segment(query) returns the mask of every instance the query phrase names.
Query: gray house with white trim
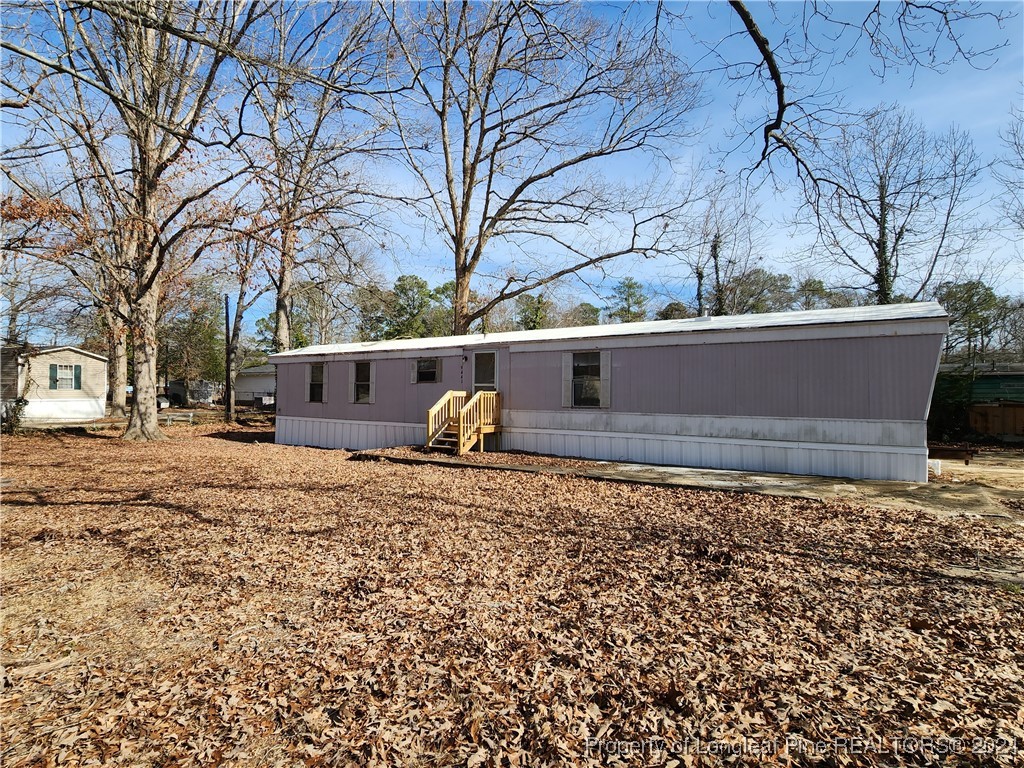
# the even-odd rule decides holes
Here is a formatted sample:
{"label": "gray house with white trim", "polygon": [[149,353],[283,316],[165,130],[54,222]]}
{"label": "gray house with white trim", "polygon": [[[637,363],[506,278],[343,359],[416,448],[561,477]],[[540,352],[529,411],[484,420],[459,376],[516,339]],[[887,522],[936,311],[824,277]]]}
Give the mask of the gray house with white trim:
{"label": "gray house with white trim", "polygon": [[477,393],[487,393],[494,412],[494,431],[502,448],[566,456],[684,466],[924,482],[927,478],[926,419],[948,319],[936,302],[694,319],[308,347],[271,356],[277,368],[277,443],[356,449],[428,443],[453,425]]}

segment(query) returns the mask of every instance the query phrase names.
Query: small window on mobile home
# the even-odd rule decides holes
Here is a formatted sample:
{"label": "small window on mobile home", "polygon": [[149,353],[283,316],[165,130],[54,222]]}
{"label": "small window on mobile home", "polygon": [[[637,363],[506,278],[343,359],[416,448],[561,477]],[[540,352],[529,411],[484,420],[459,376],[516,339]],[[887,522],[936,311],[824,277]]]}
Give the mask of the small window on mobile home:
{"label": "small window on mobile home", "polygon": [[71,390],[75,389],[74,365],[69,365],[57,364],[57,384],[56,388],[59,390]]}
{"label": "small window on mobile home", "polygon": [[572,360],[572,407],[601,407],[601,356],[599,351],[573,353]]}
{"label": "small window on mobile home", "polygon": [[440,379],[440,374],[441,364],[439,358],[427,358],[425,359],[418,359],[416,363],[416,383],[437,383]]}
{"label": "small window on mobile home", "polygon": [[373,402],[372,393],[372,362],[354,362],[353,393],[353,403],[359,403],[368,404]]}
{"label": "small window on mobile home", "polygon": [[612,350],[599,350],[601,351],[562,352],[562,408],[611,408]]}
{"label": "small window on mobile home", "polygon": [[309,367],[308,398],[308,402],[324,402],[325,368],[325,364],[321,363],[312,363]]}

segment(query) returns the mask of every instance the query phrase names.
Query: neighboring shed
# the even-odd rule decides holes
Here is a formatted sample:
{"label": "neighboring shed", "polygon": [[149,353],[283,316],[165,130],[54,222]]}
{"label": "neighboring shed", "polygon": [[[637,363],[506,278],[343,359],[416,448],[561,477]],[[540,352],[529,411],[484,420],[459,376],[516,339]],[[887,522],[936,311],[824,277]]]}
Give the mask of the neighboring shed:
{"label": "neighboring shed", "polygon": [[934,440],[951,439],[950,435],[977,439],[980,435],[1008,442],[1024,442],[1024,363],[986,361],[973,364],[948,363],[940,365],[935,397],[932,406],[932,432]]}
{"label": "neighboring shed", "polygon": [[206,380],[196,380],[188,381],[178,379],[169,381],[165,388],[167,397],[173,406],[189,406],[198,404],[211,405],[223,394],[223,384]]}
{"label": "neighboring shed", "polygon": [[947,322],[946,312],[935,302],[886,306],[694,319],[310,347],[273,355],[278,380],[277,439],[278,443],[356,449],[416,443],[448,444],[460,451],[483,442],[485,432],[498,432],[502,448],[568,456],[686,466],[914,481],[927,481],[926,418]]}
{"label": "neighboring shed", "polygon": [[239,372],[236,376],[234,387],[236,403],[243,404],[269,405],[274,403],[274,399],[276,392],[276,367],[270,363],[265,365],[250,367]]}
{"label": "neighboring shed", "polygon": [[102,418],[105,414],[107,387],[107,358],[72,346],[61,346],[38,348],[13,346],[4,348],[0,370],[3,377],[2,395],[5,406],[20,396],[28,401],[21,418],[25,422],[82,421]]}

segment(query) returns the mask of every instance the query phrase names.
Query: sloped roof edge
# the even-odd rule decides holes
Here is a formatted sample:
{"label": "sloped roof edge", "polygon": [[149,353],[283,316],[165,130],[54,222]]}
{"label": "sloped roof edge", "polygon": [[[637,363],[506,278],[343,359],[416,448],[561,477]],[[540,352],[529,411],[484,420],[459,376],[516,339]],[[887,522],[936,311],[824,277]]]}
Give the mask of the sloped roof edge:
{"label": "sloped roof edge", "polygon": [[949,316],[937,301],[906,304],[710,317],[523,331],[352,343],[311,346],[270,355],[270,363],[287,362],[288,358],[325,355],[364,354],[370,352],[389,352],[485,345],[640,336],[663,334],[747,330],[784,327],[813,326],[876,322],[944,319]]}
{"label": "sloped roof edge", "polygon": [[72,351],[104,362],[108,362],[108,357],[70,345],[58,345],[26,350],[26,354],[30,356],[36,356],[61,351]]}

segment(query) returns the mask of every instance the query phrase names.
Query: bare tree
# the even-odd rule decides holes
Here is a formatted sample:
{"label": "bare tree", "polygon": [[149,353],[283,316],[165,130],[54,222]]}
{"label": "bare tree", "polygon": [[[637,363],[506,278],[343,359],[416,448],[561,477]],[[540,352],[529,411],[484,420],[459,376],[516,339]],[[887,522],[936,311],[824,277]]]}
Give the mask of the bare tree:
{"label": "bare tree", "polygon": [[997,168],[996,177],[1003,187],[1002,210],[1014,230],[1013,237],[1018,240],[1024,231],[1024,107],[1012,109],[1010,123],[1001,134],[1006,150],[1001,163]]}
{"label": "bare tree", "polygon": [[[254,236],[243,229],[223,246],[224,257],[220,268],[233,290],[233,308],[229,299],[228,306],[231,310],[231,320],[225,329],[226,337],[225,376],[227,380],[225,403],[225,421],[234,421],[235,403],[235,382],[240,366],[239,355],[244,329],[244,316],[260,298],[270,290],[271,284],[265,277],[267,273],[267,244],[261,236]],[[265,224],[258,216],[250,222],[250,229],[261,233],[265,228]]]}
{"label": "bare tree", "polygon": [[814,162],[839,183],[826,191],[814,185],[805,185],[807,219],[818,235],[811,257],[817,262],[828,262],[851,281],[844,286],[868,291],[878,304],[890,304],[902,298],[916,300],[925,295],[932,282],[950,274],[970,252],[980,234],[970,193],[981,177],[981,164],[968,134],[953,128],[942,134],[931,134],[904,109],[882,106],[866,116],[860,123],[842,127],[834,141],[822,141]]}
{"label": "bare tree", "polygon": [[2,229],[0,240],[0,274],[4,275],[0,292],[0,313],[4,318],[3,340],[11,343],[27,341],[31,335],[44,329],[56,333],[55,321],[57,306],[74,292],[62,270],[51,263],[35,257],[33,250],[49,242],[54,228],[58,228],[67,211],[59,202],[34,196],[20,195],[8,195],[0,201],[0,225]]}
{"label": "bare tree", "polygon": [[298,271],[292,309],[302,325],[307,343],[316,345],[338,343],[354,335],[359,313],[357,294],[362,286],[376,292],[383,279],[365,247],[354,240],[344,244],[332,242],[326,237],[312,248],[309,257]]}
{"label": "bare tree", "polygon": [[[695,284],[692,309],[699,317],[708,314],[718,316],[731,313],[728,287],[740,276],[758,267],[765,238],[765,226],[760,216],[759,205],[751,196],[748,185],[718,173],[699,193],[700,200],[676,224],[677,243],[672,255],[686,270],[687,281],[691,276]],[[677,269],[665,277],[667,282],[678,282]],[[670,290],[673,296],[679,290]]]}
{"label": "bare tree", "polygon": [[[264,11],[262,3],[221,0],[182,5],[161,0],[137,0],[115,3],[98,1],[74,5],[27,5],[23,40],[4,40],[4,48],[48,74],[46,93],[37,92],[31,102],[38,122],[25,130],[48,126],[52,137],[75,144],[89,160],[89,172],[103,188],[105,200],[116,210],[118,230],[109,234],[119,259],[115,288],[122,297],[134,355],[134,403],[125,439],[162,440],[157,421],[156,394],[158,305],[165,268],[175,252],[183,262],[202,254],[205,239],[192,239],[202,215],[196,206],[238,175],[234,170],[219,174],[189,153],[211,141],[207,117],[217,97],[220,72],[232,51],[242,51],[245,37]],[[37,144],[41,155],[48,149]]]}
{"label": "bare tree", "polygon": [[64,172],[37,166],[34,160],[36,146],[17,147],[8,155],[19,161],[23,152],[28,154],[28,167],[6,167],[7,174],[22,188],[21,204],[36,209],[43,207],[53,211],[44,231],[37,230],[36,236],[21,240],[18,249],[22,257],[32,259],[44,269],[63,273],[73,292],[79,296],[79,304],[94,307],[106,338],[108,380],[112,416],[120,418],[127,416],[126,395],[128,376],[128,303],[120,285],[126,273],[124,256],[117,247],[117,235],[125,230],[115,211],[101,195],[102,186],[95,183],[97,176],[88,171],[75,172],[71,169],[93,167],[90,156],[78,155],[72,142],[55,141],[56,136],[48,130],[41,130],[67,162],[59,166]]}
{"label": "bare tree", "polygon": [[[739,121],[742,139],[754,143],[757,159],[754,166],[771,167],[777,157],[793,164],[805,183],[829,185],[835,182],[817,168],[808,156],[817,138],[837,124],[856,123],[858,116],[847,112],[841,96],[829,87],[828,70],[858,55],[870,60],[870,75],[882,78],[891,70],[928,68],[942,72],[957,62],[981,69],[989,65],[1007,42],[990,33],[984,38],[994,42],[980,49],[965,42],[965,29],[975,25],[999,30],[1017,11],[977,1],[935,0],[924,2],[865,3],[831,3],[815,0],[787,4],[763,3],[753,5],[742,0],[729,0],[729,9],[742,25],[740,35],[748,41],[753,57],[738,55],[733,36],[711,40],[695,40],[708,50],[708,70],[724,74],[741,92]],[[659,20],[687,22],[670,4],[659,3]],[[774,28],[786,31],[773,40],[766,30]],[[746,113],[753,100],[756,117]]]}
{"label": "bare tree", "polygon": [[296,268],[302,265],[300,253],[313,251],[312,243],[323,226],[336,227],[340,211],[366,225],[373,219],[359,214],[361,202],[368,194],[359,165],[372,148],[384,118],[372,111],[373,103],[366,95],[372,93],[381,50],[376,40],[379,17],[372,6],[334,2],[314,5],[277,4],[271,7],[269,23],[263,33],[265,57],[261,62],[242,61],[238,76],[245,93],[245,107],[240,120],[247,137],[237,147],[253,170],[253,187],[268,223],[264,237],[278,257],[267,264],[275,292],[274,347],[277,352],[292,348],[291,311]]}
{"label": "bare tree", "polygon": [[[649,45],[650,30],[635,7],[612,19],[576,4],[436,2],[417,7],[382,3],[390,28],[388,82],[396,92],[391,98],[400,150],[425,211],[451,252],[455,280],[453,329],[462,334],[500,304],[554,280],[627,254],[655,254],[663,242],[664,214],[681,204],[664,203],[648,186],[612,184],[602,174],[613,158],[629,159],[640,178],[644,162],[686,136],[686,115],[697,104],[698,89],[666,45]],[[489,278],[494,288],[476,307],[469,305],[474,276]]]}
{"label": "bare tree", "polygon": [[792,279],[789,275],[771,272],[761,267],[756,267],[736,274],[725,281],[712,294],[712,304],[724,315],[734,315],[786,311],[792,308],[794,301],[794,289]]}

